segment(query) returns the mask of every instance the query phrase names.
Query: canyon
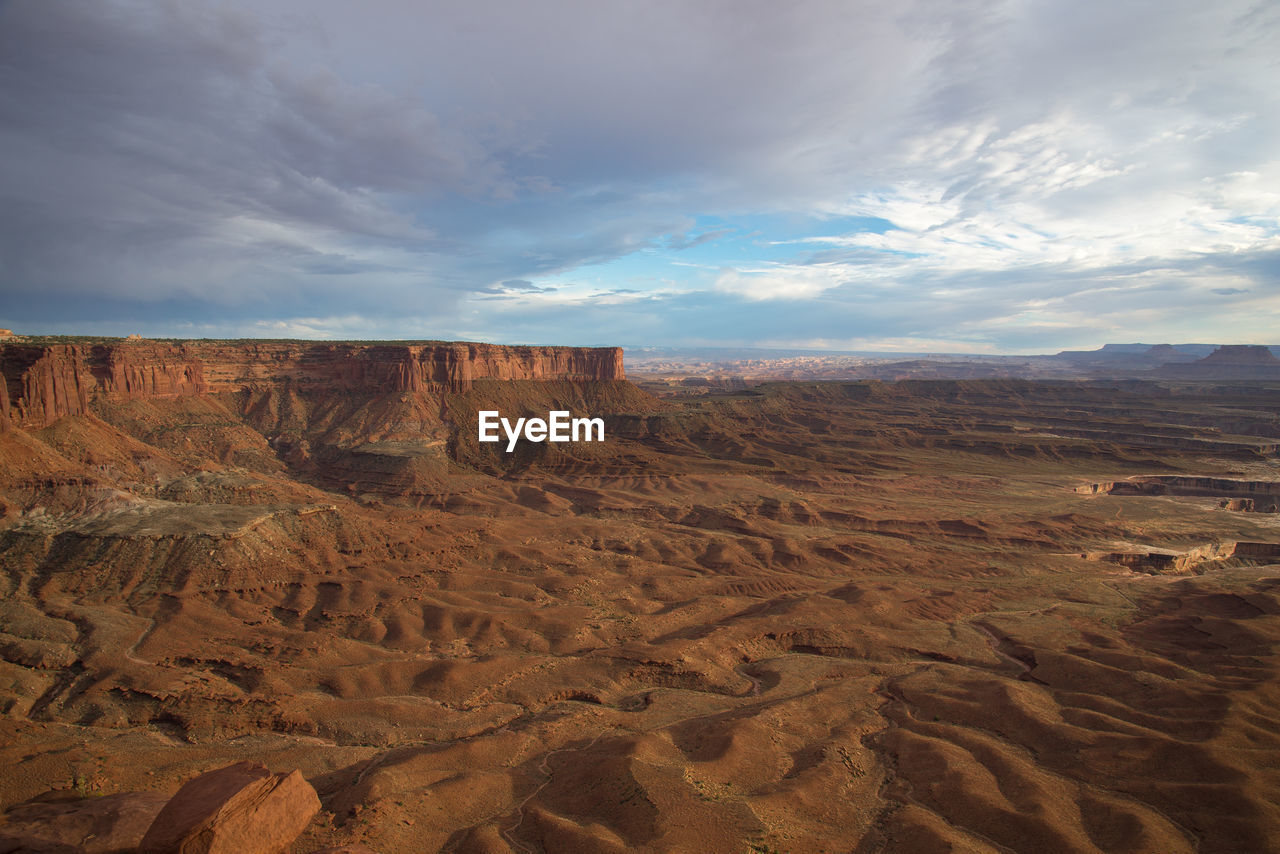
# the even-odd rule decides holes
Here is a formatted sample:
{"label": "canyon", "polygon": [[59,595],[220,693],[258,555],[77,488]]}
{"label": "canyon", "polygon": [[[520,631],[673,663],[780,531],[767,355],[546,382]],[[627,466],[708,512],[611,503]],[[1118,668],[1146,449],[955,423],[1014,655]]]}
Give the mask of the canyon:
{"label": "canyon", "polygon": [[[0,807],[14,812],[49,794],[172,793],[195,775],[245,760],[306,777],[321,803],[294,850],[360,843],[380,852],[1270,851],[1280,837],[1280,515],[1264,511],[1280,494],[1280,388],[1261,354],[1233,380],[1202,382],[1195,374],[1056,380],[1007,378],[755,383],[722,388],[629,380],[620,350],[434,342],[144,341],[28,338],[0,344]],[[476,436],[480,411],[530,417],[560,411],[603,418],[605,441],[484,443]]]}

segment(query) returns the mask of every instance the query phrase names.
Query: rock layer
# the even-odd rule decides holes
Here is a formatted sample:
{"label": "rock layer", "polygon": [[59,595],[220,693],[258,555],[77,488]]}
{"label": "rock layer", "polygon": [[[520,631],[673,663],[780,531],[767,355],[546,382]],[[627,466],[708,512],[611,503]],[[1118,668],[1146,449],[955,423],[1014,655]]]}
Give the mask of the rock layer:
{"label": "rock layer", "polygon": [[93,399],[168,398],[286,386],[303,391],[310,388],[371,393],[469,391],[474,380],[601,381],[624,379],[621,348],[526,347],[471,343],[419,342],[369,344],[292,341],[234,341],[165,342],[120,340],[100,343],[0,344],[0,415],[27,427],[42,427],[62,416],[87,413]]}

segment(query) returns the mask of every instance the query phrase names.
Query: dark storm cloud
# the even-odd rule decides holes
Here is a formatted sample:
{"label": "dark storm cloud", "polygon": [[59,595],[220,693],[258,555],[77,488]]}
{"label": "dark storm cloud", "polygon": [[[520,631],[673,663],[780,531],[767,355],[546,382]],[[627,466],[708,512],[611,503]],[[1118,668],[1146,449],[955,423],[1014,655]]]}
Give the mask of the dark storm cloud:
{"label": "dark storm cloud", "polygon": [[[291,248],[379,257],[381,265],[481,286],[494,274],[542,273],[623,254],[679,228],[699,171],[726,159],[766,161],[803,122],[813,122],[823,104],[778,121],[793,87],[836,82],[847,64],[874,74],[876,56],[843,61],[834,70],[806,59],[811,48],[830,55],[834,36],[810,43],[830,5],[802,5],[761,16],[724,4],[538,4],[537,8],[498,4],[283,4],[249,5],[164,2],[14,2],[0,10],[5,145],[3,246],[5,288],[107,289],[125,296],[253,290],[309,272],[292,261]],[[705,180],[732,186],[722,169],[712,169]],[[476,263],[480,251],[505,256]]]}
{"label": "dark storm cloud", "polygon": [[306,72],[271,61],[270,40],[280,37],[246,14],[202,5],[15,2],[0,10],[0,51],[4,84],[0,105],[5,156],[0,166],[0,255],[5,295],[16,296],[34,289],[161,300],[180,295],[226,303],[307,292],[321,300],[335,296],[330,286],[314,283],[310,276],[412,274],[432,251],[436,239],[389,195],[489,191],[496,171],[474,145],[448,132],[420,104],[341,81],[322,71]]}

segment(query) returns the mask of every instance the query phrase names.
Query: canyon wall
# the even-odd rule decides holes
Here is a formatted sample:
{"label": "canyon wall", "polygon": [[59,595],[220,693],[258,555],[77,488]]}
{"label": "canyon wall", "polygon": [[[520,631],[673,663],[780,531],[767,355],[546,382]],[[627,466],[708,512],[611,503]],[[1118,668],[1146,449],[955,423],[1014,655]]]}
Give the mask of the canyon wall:
{"label": "canyon wall", "polygon": [[1090,484],[1076,488],[1074,492],[1086,494],[1138,495],[1175,495],[1213,497],[1269,496],[1280,495],[1280,482],[1240,480],[1236,479],[1173,475],[1169,476],[1135,476],[1123,481],[1113,481]]}
{"label": "canyon wall", "polygon": [[477,380],[604,381],[625,379],[621,348],[528,347],[473,343],[421,342],[360,344],[298,341],[190,341],[181,343],[121,340],[95,343],[0,343],[0,420],[38,428],[62,416],[87,412],[91,401],[101,396],[110,399],[193,396],[291,384],[294,388],[374,394],[402,392],[464,392]]}

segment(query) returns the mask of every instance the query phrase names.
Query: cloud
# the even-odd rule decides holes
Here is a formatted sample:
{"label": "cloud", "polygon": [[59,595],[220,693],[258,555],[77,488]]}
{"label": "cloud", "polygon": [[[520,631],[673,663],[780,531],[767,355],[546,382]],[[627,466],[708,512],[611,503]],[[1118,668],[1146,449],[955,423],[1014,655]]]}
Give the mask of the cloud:
{"label": "cloud", "polygon": [[1273,3],[1171,1],[1158,11],[1137,0],[1087,8],[1060,0],[1031,4],[995,2],[860,4],[823,0],[620,4],[575,2],[434,4],[381,0],[357,7],[334,0],[69,0],[0,2],[0,325],[57,330],[188,327],[284,332],[557,341],[607,335],[623,343],[905,340],[947,342],[954,348],[1090,345],[1139,326],[1147,339],[1266,334],[1280,309],[1280,164],[1272,154],[1280,125],[1273,56],[1280,15]]}
{"label": "cloud", "polygon": [[676,236],[669,236],[665,242],[665,248],[674,251],[690,249],[719,240],[731,234],[733,230],[725,228],[707,230],[697,234],[686,233]]}
{"label": "cloud", "polygon": [[802,300],[813,298],[835,287],[840,283],[838,269],[814,266],[792,265],[768,268],[743,270],[731,269],[722,271],[715,281],[715,290],[739,296],[751,301]]}

